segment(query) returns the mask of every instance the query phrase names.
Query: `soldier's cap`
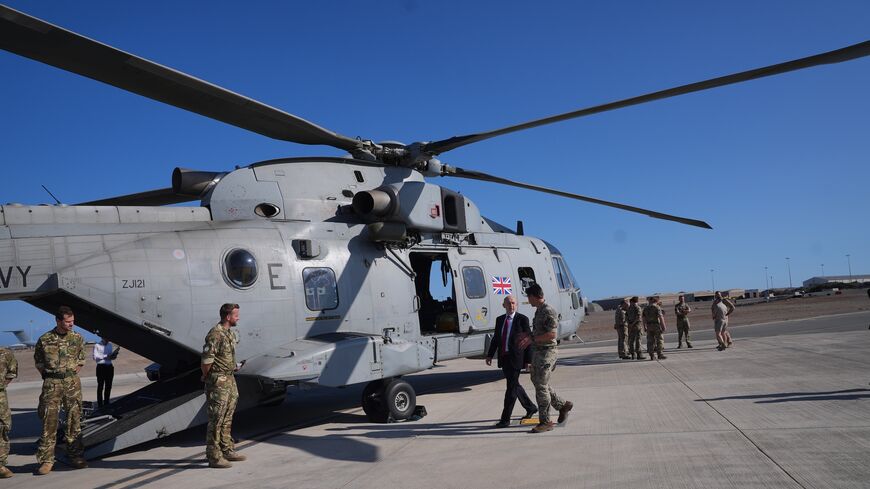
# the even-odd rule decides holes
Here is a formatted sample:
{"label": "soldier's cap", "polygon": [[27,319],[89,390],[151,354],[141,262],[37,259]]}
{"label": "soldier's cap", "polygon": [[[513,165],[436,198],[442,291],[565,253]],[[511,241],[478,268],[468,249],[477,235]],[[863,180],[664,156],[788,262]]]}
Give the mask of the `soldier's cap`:
{"label": "soldier's cap", "polygon": [[631,297],[630,301],[633,302],[637,302],[639,300],[638,296],[634,296],[632,297]]}

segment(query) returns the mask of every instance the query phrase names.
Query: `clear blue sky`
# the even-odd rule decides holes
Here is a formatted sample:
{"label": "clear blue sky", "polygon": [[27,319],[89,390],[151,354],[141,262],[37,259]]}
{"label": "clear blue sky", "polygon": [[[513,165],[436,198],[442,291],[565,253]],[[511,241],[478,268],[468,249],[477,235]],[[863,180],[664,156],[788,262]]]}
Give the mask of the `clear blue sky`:
{"label": "clear blue sky", "polygon": [[[409,142],[475,132],[842,47],[870,39],[870,1],[849,1],[465,2],[390,0],[375,2],[7,2],[11,6],[103,42],[191,74],[292,113],[349,136]],[[713,268],[716,287],[764,287],[766,265],[775,286],[787,286],[786,257],[790,257],[793,283],[818,274],[848,274],[846,254],[851,254],[852,273],[870,273],[870,221],[867,217],[870,169],[870,58],[680,97],[500,137],[444,154],[444,162],[529,182],[708,221],[715,230],[703,230],[579,202],[491,184],[445,179],[435,180],[472,198],[487,216],[510,226],[522,218],[527,233],[551,241],[563,250],[587,297],[710,288]],[[281,156],[338,155],[338,150],[279,142],[0,51],[0,81],[3,97],[0,125],[0,158],[4,176],[0,202],[49,203],[41,183],[68,203],[168,186],[174,166],[217,171]],[[51,317],[23,303],[1,303],[3,329],[36,324],[41,331],[51,326]]]}

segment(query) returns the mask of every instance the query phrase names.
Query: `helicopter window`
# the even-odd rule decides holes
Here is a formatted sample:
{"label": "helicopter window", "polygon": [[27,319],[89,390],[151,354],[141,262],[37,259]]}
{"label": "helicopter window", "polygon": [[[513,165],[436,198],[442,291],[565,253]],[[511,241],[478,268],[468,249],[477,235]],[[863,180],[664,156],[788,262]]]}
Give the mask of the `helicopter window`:
{"label": "helicopter window", "polygon": [[472,267],[463,267],[462,272],[467,298],[474,299],[486,297],[486,284],[482,270],[478,267]]}
{"label": "helicopter window", "polygon": [[445,223],[449,226],[456,226],[458,221],[457,220],[457,204],[456,199],[453,195],[449,195],[444,197],[444,219]]}
{"label": "helicopter window", "polygon": [[565,283],[566,288],[572,288],[577,287],[563,257],[558,257],[558,262],[561,274]]}
{"label": "helicopter window", "polygon": [[224,263],[224,273],[226,278],[231,285],[237,288],[248,288],[252,286],[256,280],[258,275],[256,258],[249,251],[242,249],[234,249],[227,254]]}
{"label": "helicopter window", "polygon": [[303,271],[303,277],[306,305],[311,311],[317,311],[334,309],[338,307],[338,293],[335,275],[333,270],[329,268],[305,268]]}
{"label": "helicopter window", "polygon": [[563,276],[562,270],[559,263],[559,257],[552,257],[552,261],[554,272],[556,276],[556,282],[560,289],[566,289],[570,286],[568,285],[566,277]]}
{"label": "helicopter window", "polygon": [[522,295],[526,295],[526,289],[530,286],[536,282],[535,276],[533,268],[529,267],[519,267],[518,270],[518,275],[520,279]]}
{"label": "helicopter window", "polygon": [[354,172],[355,178],[358,183],[362,183],[364,182],[364,178],[362,172],[358,170],[355,170]]}

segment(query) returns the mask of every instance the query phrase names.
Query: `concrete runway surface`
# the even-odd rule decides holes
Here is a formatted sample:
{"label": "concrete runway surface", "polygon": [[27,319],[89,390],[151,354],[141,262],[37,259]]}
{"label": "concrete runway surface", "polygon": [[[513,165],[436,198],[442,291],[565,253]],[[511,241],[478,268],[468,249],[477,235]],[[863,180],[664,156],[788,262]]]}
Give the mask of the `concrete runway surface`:
{"label": "concrete runway surface", "polygon": [[[39,425],[35,410],[40,383],[12,383],[8,394],[13,411],[12,450],[8,464],[17,476],[1,483],[6,487],[62,488],[217,487],[379,488],[390,487],[445,488],[509,487],[594,488],[625,488],[868,487],[870,480],[870,311],[733,328],[735,347],[718,353],[710,331],[695,331],[692,350],[676,350],[674,334],[666,335],[666,361],[619,361],[613,341],[563,345],[552,384],[559,394],[576,404],[567,423],[546,434],[528,434],[528,425],[495,430],[505,389],[500,370],[473,359],[450,361],[409,378],[430,415],[418,421],[393,424],[369,424],[358,405],[362,387],[291,389],[282,406],[257,409],[238,415],[233,428],[240,451],[250,459],[229,469],[207,469],[204,457],[204,427],[192,429],[91,463],[89,469],[73,470],[58,462],[54,473],[41,477],[32,475]],[[140,374],[116,376],[115,396],[130,392],[147,382]],[[520,380],[534,398],[527,374]],[[84,379],[85,389],[94,389],[95,379]]]}

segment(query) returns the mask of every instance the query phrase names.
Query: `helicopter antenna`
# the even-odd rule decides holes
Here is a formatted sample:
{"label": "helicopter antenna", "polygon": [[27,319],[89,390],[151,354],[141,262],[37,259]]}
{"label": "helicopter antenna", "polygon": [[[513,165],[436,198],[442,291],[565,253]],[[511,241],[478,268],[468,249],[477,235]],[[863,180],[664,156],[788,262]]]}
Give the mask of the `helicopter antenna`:
{"label": "helicopter antenna", "polygon": [[41,185],[44,190],[55,200],[58,205],[61,205],[62,203],[45,185]]}

